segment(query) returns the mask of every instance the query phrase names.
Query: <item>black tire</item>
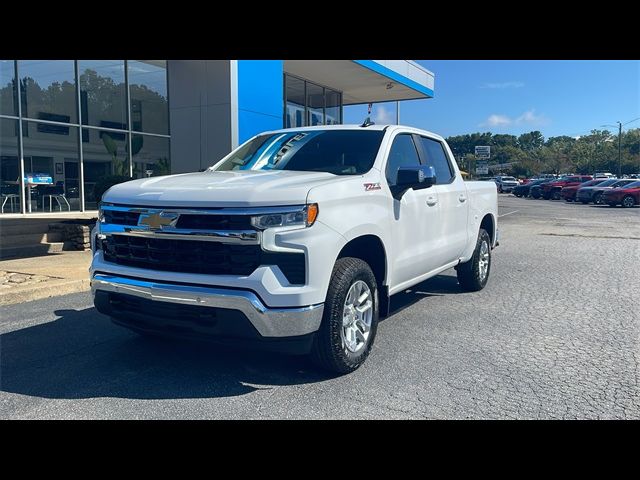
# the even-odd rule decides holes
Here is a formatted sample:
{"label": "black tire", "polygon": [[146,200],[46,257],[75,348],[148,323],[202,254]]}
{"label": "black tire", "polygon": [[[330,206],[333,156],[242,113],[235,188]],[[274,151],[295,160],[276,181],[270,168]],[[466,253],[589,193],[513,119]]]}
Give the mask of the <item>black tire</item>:
{"label": "black tire", "polygon": [[583,200],[581,200],[581,203],[585,205],[589,203],[589,201]]}
{"label": "black tire", "polygon": [[633,207],[635,204],[635,200],[633,196],[629,195],[628,195],[624,197],[623,198],[621,203],[622,205],[622,207],[629,208]]}
{"label": "black tire", "polygon": [[569,203],[573,202],[573,199],[572,199],[568,197],[564,199],[566,200],[565,201]]}
{"label": "black tire", "polygon": [[539,190],[536,189],[531,192],[530,196],[535,199],[539,199],[541,195],[539,191]]}
{"label": "black tire", "polygon": [[[457,266],[457,276],[459,283],[464,290],[469,291],[478,291],[483,289],[486,285],[489,278],[491,267],[491,241],[488,233],[484,229],[480,229],[479,232],[476,246],[473,254],[470,260]],[[486,275],[482,279],[480,272],[480,253],[484,242],[488,250],[488,265]]]}
{"label": "black tire", "polygon": [[502,187],[500,186],[498,186],[498,193],[503,193]]}
{"label": "black tire", "polygon": [[[337,260],[334,267],[325,303],[321,326],[315,337],[311,353],[311,359],[318,366],[324,369],[341,374],[353,372],[363,364],[368,356],[373,345],[377,329],[379,311],[378,292],[376,279],[369,265],[361,259],[349,257],[345,257]],[[346,297],[350,288],[359,279],[366,283],[372,294],[373,312],[369,336],[367,340],[367,344],[355,353],[348,350],[342,338],[343,311]]]}
{"label": "black tire", "polygon": [[593,196],[593,203],[596,205],[601,204],[602,194],[603,193],[598,193]]}
{"label": "black tire", "polygon": [[561,194],[560,190],[555,190],[551,192],[551,196],[550,194],[552,200],[560,200],[561,198]]}

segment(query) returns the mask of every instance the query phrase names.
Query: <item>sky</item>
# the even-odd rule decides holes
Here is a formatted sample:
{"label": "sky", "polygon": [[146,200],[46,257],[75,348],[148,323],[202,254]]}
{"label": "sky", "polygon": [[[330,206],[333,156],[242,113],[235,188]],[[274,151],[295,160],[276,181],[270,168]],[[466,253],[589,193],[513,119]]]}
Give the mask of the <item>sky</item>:
{"label": "sky", "polygon": [[[400,102],[400,123],[428,130],[444,136],[486,131],[518,135],[535,130],[541,131],[546,138],[563,135],[576,136],[588,134],[592,129],[606,129],[617,132],[617,120],[623,123],[640,118],[640,61],[575,61],[553,60],[549,61],[527,60],[418,60],[417,62],[435,74],[435,98]],[[396,123],[396,103],[373,104],[372,120],[377,123]],[[367,105],[344,107],[344,123],[361,123],[366,116]],[[640,128],[640,119],[622,128]],[[606,124],[616,125],[612,127],[600,127]]]}

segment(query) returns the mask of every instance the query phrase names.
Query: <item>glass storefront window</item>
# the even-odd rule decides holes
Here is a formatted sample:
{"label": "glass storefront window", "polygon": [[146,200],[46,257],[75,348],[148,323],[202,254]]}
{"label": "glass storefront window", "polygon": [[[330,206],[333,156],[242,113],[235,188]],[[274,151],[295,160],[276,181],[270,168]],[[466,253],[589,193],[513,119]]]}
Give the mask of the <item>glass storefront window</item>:
{"label": "glass storefront window", "polygon": [[306,126],[305,109],[305,83],[304,81],[294,77],[286,76],[286,113],[285,128],[294,128]]}
{"label": "glass storefront window", "polygon": [[324,124],[324,88],[311,83],[307,81],[307,98],[308,116],[307,125],[311,126],[322,125]]}
{"label": "glass storefront window", "polygon": [[22,92],[22,115],[34,119],[54,121],[68,123],[77,123],[78,119],[77,115],[76,86],[74,60],[25,60],[18,62],[18,67]]}
{"label": "glass storefront window", "polygon": [[142,178],[154,176],[166,175],[170,174],[169,147],[169,141],[167,138],[152,136],[134,134],[132,138],[132,146],[134,166],[134,178]]}
{"label": "glass storefront window", "polygon": [[130,177],[130,160],[127,137],[126,133],[89,129],[83,129],[84,190],[85,210],[95,210],[102,196],[108,185],[122,182]]}
{"label": "glass storefront window", "polygon": [[0,197],[1,213],[20,213],[20,185],[19,178],[20,174],[18,146],[18,121],[9,119],[0,118]]}
{"label": "glass storefront window", "polygon": [[127,129],[126,93],[124,60],[78,60],[82,124],[115,129]]}
{"label": "glass storefront window", "polygon": [[143,132],[162,134],[168,134],[168,114],[166,61],[152,60],[130,60],[128,64],[128,73],[130,88],[132,130]]}
{"label": "glass storefront window", "polygon": [[342,99],[341,93],[329,89],[325,89],[325,98],[326,106],[325,115],[326,119],[325,121],[327,125],[341,124],[342,122],[341,113]]}
{"label": "glass storefront window", "polygon": [[342,124],[342,94],[337,91],[285,74],[285,109],[284,128],[294,128],[308,126]]}
{"label": "glass storefront window", "polygon": [[[23,152],[25,176],[36,178],[37,184],[27,185],[25,195],[28,212],[71,211],[80,211],[80,195],[78,181],[79,158],[78,149],[78,127],[53,125],[28,121],[23,121]],[[45,184],[46,178],[51,179]]]}
{"label": "glass storefront window", "polygon": [[[102,194],[112,185],[134,178],[171,174],[166,61],[146,60],[133,61],[113,60],[0,60],[0,198],[1,214],[90,210],[96,210]],[[21,182],[25,185],[24,205],[20,204]],[[25,180],[21,179],[20,157],[24,159]],[[19,83],[14,79],[17,66]],[[18,104],[18,86],[21,90]]]}
{"label": "glass storefront window", "polygon": [[0,115],[6,115],[17,116],[17,109],[15,100],[17,95],[16,92],[15,78],[14,61],[10,60],[0,60]]}

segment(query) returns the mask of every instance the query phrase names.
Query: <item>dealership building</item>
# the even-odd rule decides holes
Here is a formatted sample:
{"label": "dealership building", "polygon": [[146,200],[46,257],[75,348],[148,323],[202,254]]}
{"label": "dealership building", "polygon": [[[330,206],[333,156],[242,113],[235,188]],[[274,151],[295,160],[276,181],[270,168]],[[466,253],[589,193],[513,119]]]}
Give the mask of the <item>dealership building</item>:
{"label": "dealership building", "polygon": [[204,170],[243,142],[261,131],[305,126],[343,123],[343,107],[348,105],[430,98],[434,95],[434,74],[412,61],[404,60],[112,60],[0,60],[0,200],[2,216],[35,215],[39,213],[94,211],[97,207],[96,185],[113,175],[136,178]]}

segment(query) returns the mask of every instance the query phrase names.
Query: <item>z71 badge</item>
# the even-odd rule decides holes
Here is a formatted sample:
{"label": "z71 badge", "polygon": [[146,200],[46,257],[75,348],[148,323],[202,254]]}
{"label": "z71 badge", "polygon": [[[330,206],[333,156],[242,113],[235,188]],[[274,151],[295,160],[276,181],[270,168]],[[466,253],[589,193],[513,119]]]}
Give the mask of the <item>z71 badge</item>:
{"label": "z71 badge", "polygon": [[363,184],[365,188],[365,191],[380,190],[381,188],[380,183],[366,183],[364,184]]}

